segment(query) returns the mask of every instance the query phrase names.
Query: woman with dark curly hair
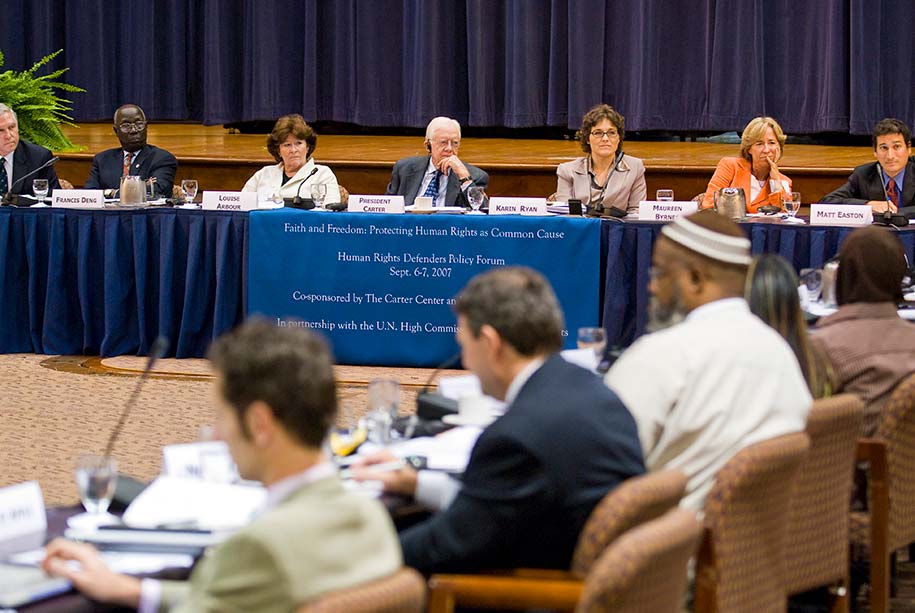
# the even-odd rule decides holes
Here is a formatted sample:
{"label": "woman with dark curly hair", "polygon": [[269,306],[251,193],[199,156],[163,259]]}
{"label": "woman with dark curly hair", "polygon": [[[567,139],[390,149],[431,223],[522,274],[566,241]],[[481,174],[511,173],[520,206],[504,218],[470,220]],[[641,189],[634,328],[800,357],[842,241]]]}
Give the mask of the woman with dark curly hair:
{"label": "woman with dark curly hair", "polygon": [[559,165],[557,169],[558,182],[555,200],[579,199],[588,206],[590,214],[619,217],[638,212],[639,202],[646,199],[645,169],[642,160],[623,153],[622,144],[624,137],[624,117],[610,106],[602,103],[589,110],[584,116],[578,135],[582,150],[588,155]]}
{"label": "woman with dark curly hair", "polygon": [[313,129],[306,123],[301,115],[292,114],[280,117],[267,138],[267,149],[278,164],[266,166],[258,171],[246,182],[243,191],[269,192],[271,198],[291,199],[298,195],[305,200],[311,198],[311,187],[315,185],[326,185],[325,203],[336,203],[340,201],[339,187],[334,173],[326,166],[315,164],[312,155],[316,146],[317,135]]}

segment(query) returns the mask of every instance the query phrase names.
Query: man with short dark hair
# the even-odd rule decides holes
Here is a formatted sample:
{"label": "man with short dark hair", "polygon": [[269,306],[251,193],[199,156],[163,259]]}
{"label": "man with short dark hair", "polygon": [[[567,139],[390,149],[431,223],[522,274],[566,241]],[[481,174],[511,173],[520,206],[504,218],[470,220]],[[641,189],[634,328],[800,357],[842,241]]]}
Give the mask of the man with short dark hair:
{"label": "man with short dark hair", "polygon": [[440,505],[423,490],[433,489],[443,474],[404,468],[389,474],[371,470],[371,465],[358,470],[357,478],[381,480],[389,491],[413,496],[431,506],[446,506],[430,519],[400,534],[406,564],[426,573],[512,567],[568,568],[580,532],[595,505],[620,482],[644,471],[635,423],[619,399],[591,372],[568,363],[557,352],[562,344],[563,318],[558,302],[546,278],[531,269],[510,267],[491,270],[472,279],[454,304],[458,319],[457,337],[464,365],[479,377],[483,392],[506,402],[508,410],[479,436],[453,501],[439,499]]}
{"label": "man with short dark hair", "polygon": [[261,481],[267,488],[266,506],[257,519],[208,552],[198,563],[188,583],[141,580],[111,572],[91,546],[59,540],[48,545],[45,571],[68,578],[76,588],[94,599],[154,611],[160,607],[183,611],[231,611],[288,612],[321,595],[394,574],[402,562],[390,515],[376,500],[344,491],[334,466],[320,449],[336,413],[337,399],[330,354],[324,341],[306,328],[277,328],[262,320],[252,320],[214,342],[210,355],[216,374],[216,434],[226,443],[242,478]]}
{"label": "man with short dark hair", "polygon": [[752,313],[743,297],[751,244],[737,224],[713,211],[703,211],[665,225],[653,249],[650,288],[651,327],[658,330],[639,339],[620,357],[606,375],[606,384],[619,395],[636,419],[647,468],[651,470],[678,468],[690,479],[681,506],[699,512],[719,470],[734,454],[752,443],[804,429],[812,399],[794,353],[780,335]]}
{"label": "man with short dark hair", "polygon": [[114,115],[113,129],[122,147],[102,151],[94,156],[89,176],[84,186],[87,189],[104,189],[110,195],[120,188],[121,178],[127,175],[137,175],[144,181],[151,177],[156,178],[156,191],[160,197],[171,198],[174,180],[178,164],[175,156],[167,151],[147,143],[147,122],[145,114],[141,108],[134,104],[125,104],[117,109]]}
{"label": "man with short dark hair", "polygon": [[446,117],[435,117],[427,126],[424,144],[430,155],[405,158],[396,162],[386,193],[390,195],[403,195],[406,206],[413,205],[416,197],[421,196],[432,197],[433,207],[452,206],[469,207],[467,192],[473,186],[487,188],[489,175],[482,170],[461,160],[458,156],[461,139],[461,126],[456,120]]}
{"label": "man with short dark hair", "polygon": [[872,142],[877,161],[857,166],[846,183],[823,198],[822,203],[868,204],[875,213],[897,213],[910,218],[915,217],[915,161],[911,157],[911,134],[907,124],[897,119],[888,118],[880,121],[875,125],[872,136]]}
{"label": "man with short dark hair", "polygon": [[32,185],[34,179],[48,179],[49,192],[61,187],[55,168],[52,164],[30,177],[26,176],[53,158],[52,153],[44,147],[20,139],[18,119],[13,109],[0,102],[0,198],[8,193],[34,195]]}

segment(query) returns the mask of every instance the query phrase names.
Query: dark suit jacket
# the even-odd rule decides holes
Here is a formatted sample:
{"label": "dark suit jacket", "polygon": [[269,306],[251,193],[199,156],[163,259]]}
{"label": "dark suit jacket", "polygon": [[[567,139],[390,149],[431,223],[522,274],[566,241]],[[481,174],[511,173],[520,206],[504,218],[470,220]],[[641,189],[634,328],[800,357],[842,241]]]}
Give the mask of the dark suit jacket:
{"label": "dark suit jacket", "polygon": [[[157,192],[161,197],[171,198],[174,179],[178,164],[176,158],[169,152],[154,146],[146,144],[134,158],[130,170],[130,174],[139,176],[144,180],[152,176],[156,177]],[[84,186],[87,189],[118,189],[123,171],[123,148],[115,148],[100,152],[94,156],[89,176]]]}
{"label": "dark suit jacket", "polygon": [[[407,206],[412,205],[414,200],[418,195],[425,174],[429,166],[430,156],[417,156],[402,159],[395,163],[390,182],[385,193],[389,195],[402,195]],[[445,205],[469,207],[466,195],[460,188],[460,182],[455,173],[451,172],[448,178]],[[485,188],[488,186],[488,174],[480,169],[465,162],[465,166],[470,173],[474,185]]]}
{"label": "dark suit jacket", "polygon": [[[872,200],[886,200],[883,181],[878,162],[873,162],[856,167],[844,185],[825,196],[820,202],[829,203],[865,204]],[[899,214],[912,218],[915,217],[915,158],[910,158],[906,166],[902,193],[900,197]]]}
{"label": "dark suit jacket", "polygon": [[577,539],[591,511],[607,492],[627,478],[645,472],[635,420],[617,397],[596,375],[553,355],[529,379],[505,414],[482,433],[473,449],[458,494],[450,506],[428,520],[400,533],[405,564],[424,572],[465,572],[484,568],[529,567],[568,569]]}
{"label": "dark suit jacket", "polygon": [[52,153],[44,147],[20,139],[19,143],[15,151],[13,161],[13,173],[10,193],[19,194],[34,195],[32,188],[32,180],[42,178],[48,180],[49,192],[60,188],[58,176],[53,165],[21,181],[28,173],[38,168],[53,157]]}

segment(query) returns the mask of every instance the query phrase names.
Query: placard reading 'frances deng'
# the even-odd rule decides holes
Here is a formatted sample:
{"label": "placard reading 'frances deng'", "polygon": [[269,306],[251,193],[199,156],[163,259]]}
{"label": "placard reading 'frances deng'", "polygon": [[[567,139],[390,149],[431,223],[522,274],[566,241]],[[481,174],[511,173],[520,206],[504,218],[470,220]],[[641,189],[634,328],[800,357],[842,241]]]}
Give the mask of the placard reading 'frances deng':
{"label": "placard reading 'frances deng'", "polygon": [[280,326],[303,325],[319,331],[329,338],[338,363],[413,366],[435,366],[456,353],[456,318],[452,309],[454,297],[472,276],[496,266],[523,265],[539,270],[549,279],[565,312],[565,347],[575,347],[575,329],[598,324],[600,224],[598,220],[560,217],[418,216],[339,214],[281,210],[252,212],[250,219],[248,311],[268,316]]}

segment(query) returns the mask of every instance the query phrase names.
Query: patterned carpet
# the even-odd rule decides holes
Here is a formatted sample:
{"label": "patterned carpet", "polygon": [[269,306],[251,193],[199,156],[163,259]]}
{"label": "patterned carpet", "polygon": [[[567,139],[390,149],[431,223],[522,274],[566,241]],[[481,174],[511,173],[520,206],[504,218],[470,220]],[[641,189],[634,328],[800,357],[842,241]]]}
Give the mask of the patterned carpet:
{"label": "patterned carpet", "polygon": [[[78,456],[84,453],[102,453],[110,433],[138,380],[146,358],[123,357],[101,360],[97,358],[56,358],[27,354],[0,355],[0,487],[32,479],[39,480],[47,505],[76,504],[78,500],[73,473]],[[121,471],[144,481],[152,478],[160,472],[162,445],[198,440],[202,427],[211,423],[212,378],[206,360],[162,359],[146,383],[114,449],[114,455]],[[432,370],[339,366],[336,370],[342,415],[352,415],[357,418],[365,412],[366,384],[376,378],[393,378],[402,384],[401,409],[404,413],[414,410],[416,396]]]}

